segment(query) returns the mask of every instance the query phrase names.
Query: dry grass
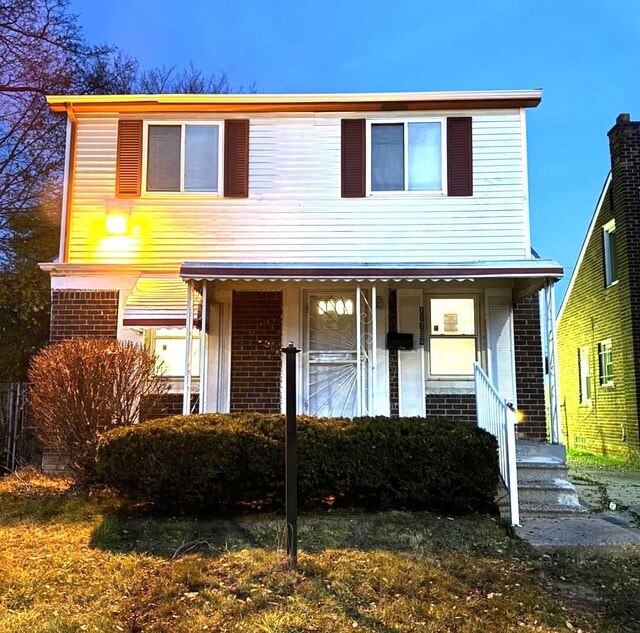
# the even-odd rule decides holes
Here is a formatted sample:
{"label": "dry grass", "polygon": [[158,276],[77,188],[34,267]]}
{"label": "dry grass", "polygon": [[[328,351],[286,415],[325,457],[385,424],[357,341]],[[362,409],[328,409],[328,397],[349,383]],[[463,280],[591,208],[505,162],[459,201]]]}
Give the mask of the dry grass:
{"label": "dry grass", "polygon": [[282,522],[273,518],[251,517],[236,521],[203,521],[145,517],[105,493],[69,493],[68,482],[29,475],[0,479],[0,632],[5,633],[155,632],[188,633],[200,631],[278,633],[322,631],[415,632],[542,631],[638,631],[640,550],[618,550],[601,555],[595,553],[540,555],[507,536],[495,521],[481,518],[455,519],[424,514],[389,513],[382,515],[326,515],[303,518],[300,525],[301,561],[297,571],[290,570],[282,551]]}

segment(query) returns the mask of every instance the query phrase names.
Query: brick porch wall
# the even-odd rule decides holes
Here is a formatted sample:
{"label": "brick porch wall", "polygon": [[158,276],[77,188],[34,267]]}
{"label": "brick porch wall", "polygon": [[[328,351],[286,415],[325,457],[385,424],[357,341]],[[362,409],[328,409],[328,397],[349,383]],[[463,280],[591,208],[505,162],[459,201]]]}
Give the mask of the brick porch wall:
{"label": "brick porch wall", "polygon": [[[393,418],[399,416],[399,389],[398,374],[399,370],[398,353],[398,349],[390,349],[388,352],[389,374],[390,413]],[[395,289],[389,290],[388,305],[388,322],[389,332],[397,332],[397,294]]]}
{"label": "brick porch wall", "polygon": [[233,291],[231,362],[230,410],[234,412],[250,410],[267,413],[276,413],[281,411],[282,323],[282,292],[242,291]]}
{"label": "brick porch wall", "polygon": [[441,417],[457,421],[476,423],[476,401],[475,394],[426,394],[426,413],[427,417]]}
{"label": "brick porch wall", "polygon": [[543,441],[547,439],[544,369],[540,323],[540,312],[539,295],[537,294],[529,298],[515,303],[513,313],[514,325],[516,382],[518,406],[525,414],[524,421],[518,425],[518,432],[528,439]]}
{"label": "brick porch wall", "polygon": [[103,338],[117,338],[119,293],[117,290],[52,290],[50,342],[55,343],[66,339],[78,337]]}

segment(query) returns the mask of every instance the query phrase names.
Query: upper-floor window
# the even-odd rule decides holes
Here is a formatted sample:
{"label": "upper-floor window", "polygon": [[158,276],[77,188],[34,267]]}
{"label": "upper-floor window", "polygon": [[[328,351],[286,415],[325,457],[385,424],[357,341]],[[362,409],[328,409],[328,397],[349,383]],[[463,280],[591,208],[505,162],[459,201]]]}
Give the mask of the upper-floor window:
{"label": "upper-floor window", "polygon": [[429,341],[428,348],[430,377],[471,377],[473,373],[473,364],[477,358],[476,300],[471,297],[429,297]]}
{"label": "upper-floor window", "polygon": [[618,281],[617,260],[617,250],[616,233],[615,220],[610,220],[603,228],[604,258],[605,284],[607,287]]}
{"label": "upper-floor window", "polygon": [[172,194],[177,192],[214,194],[242,198],[248,197],[249,185],[249,139],[250,125],[248,119],[240,119],[163,122],[127,118],[119,120],[116,156],[115,193],[117,197],[139,197],[146,192]]}
{"label": "upper-floor window", "polygon": [[581,404],[591,404],[592,386],[590,364],[590,349],[587,345],[578,349],[578,363],[579,385],[579,398]]}
{"label": "upper-floor window", "polygon": [[613,386],[613,369],[612,348],[612,344],[611,340],[606,340],[598,343],[599,369],[599,380],[601,386]]}
{"label": "upper-floor window", "polygon": [[341,197],[346,198],[356,198],[401,192],[409,192],[425,195],[456,197],[473,195],[474,170],[473,165],[473,117],[467,116],[435,117],[404,117],[368,119],[343,118],[341,124]]}
{"label": "upper-floor window", "polygon": [[221,140],[220,123],[179,123],[177,124],[147,124],[146,178],[146,192],[167,192],[218,193],[220,189],[220,168]]}
{"label": "upper-floor window", "polygon": [[407,121],[394,120],[370,121],[369,148],[369,190],[374,192],[417,191],[436,193],[443,193],[446,175],[444,119],[423,119]]}

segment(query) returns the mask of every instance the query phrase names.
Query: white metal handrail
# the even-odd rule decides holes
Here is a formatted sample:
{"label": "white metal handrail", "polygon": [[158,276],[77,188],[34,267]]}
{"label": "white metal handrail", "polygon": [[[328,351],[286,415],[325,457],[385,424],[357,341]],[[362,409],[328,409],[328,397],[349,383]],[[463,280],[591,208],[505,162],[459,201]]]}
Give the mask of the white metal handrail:
{"label": "white metal handrail", "polygon": [[510,408],[506,400],[502,398],[488,376],[476,361],[474,365],[474,375],[477,417],[478,426],[494,435],[498,442],[500,473],[509,496],[511,524],[515,526],[520,524],[516,461],[515,426],[517,420],[515,412]]}

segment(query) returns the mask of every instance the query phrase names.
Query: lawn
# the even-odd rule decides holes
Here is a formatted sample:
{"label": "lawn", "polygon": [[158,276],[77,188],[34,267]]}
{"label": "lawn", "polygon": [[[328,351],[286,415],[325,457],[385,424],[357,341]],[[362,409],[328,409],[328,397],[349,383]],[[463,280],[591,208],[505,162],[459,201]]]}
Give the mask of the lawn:
{"label": "lawn", "polygon": [[301,517],[299,569],[289,570],[283,551],[282,521],[274,517],[250,516],[234,520],[199,520],[150,517],[137,508],[127,507],[107,492],[72,493],[67,482],[25,473],[0,480],[0,629],[1,633],[158,632],[236,631],[286,633],[314,631],[424,632],[579,631],[640,631],[640,549],[614,549],[543,554],[514,539],[495,520],[484,517],[456,518],[423,513],[327,514]]}

